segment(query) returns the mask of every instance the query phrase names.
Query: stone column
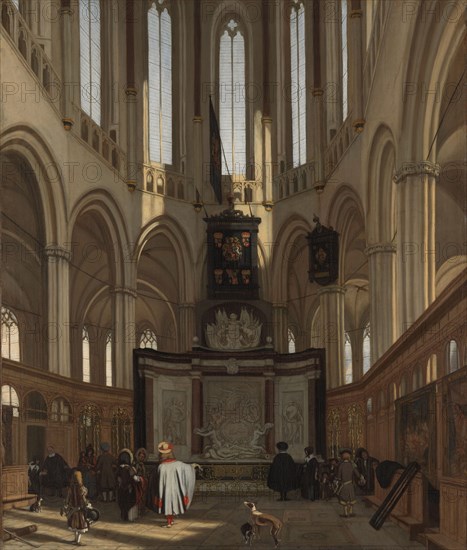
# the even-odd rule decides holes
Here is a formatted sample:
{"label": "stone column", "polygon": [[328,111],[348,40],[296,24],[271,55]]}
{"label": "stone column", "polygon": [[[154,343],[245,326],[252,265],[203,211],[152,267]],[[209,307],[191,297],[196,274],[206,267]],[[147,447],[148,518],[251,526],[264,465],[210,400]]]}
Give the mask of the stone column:
{"label": "stone column", "polygon": [[135,309],[137,293],[134,289],[123,287],[117,287],[113,289],[114,305],[114,333],[113,344],[115,371],[115,385],[122,388],[129,389],[133,388],[133,350],[135,346],[135,337],[136,333],[135,318]]}
{"label": "stone column", "polygon": [[60,12],[62,23],[61,29],[62,31],[62,42],[63,46],[62,53],[62,71],[63,85],[61,101],[62,121],[65,129],[70,130],[74,123],[72,105],[74,88],[72,46],[72,39],[73,35],[72,28],[73,11],[70,6],[70,0],[62,0]]}
{"label": "stone column", "polygon": [[49,245],[44,249],[47,260],[48,318],[48,323],[46,332],[47,338],[49,371],[69,378],[71,374],[70,361],[70,321],[69,298],[69,263],[71,259],[71,252],[57,245]]}
{"label": "stone column", "polygon": [[350,86],[351,96],[351,110],[353,119],[352,124],[356,132],[360,133],[363,129],[365,122],[363,118],[363,61],[362,38],[362,12],[360,0],[352,0],[348,27],[349,35],[350,67],[351,66],[350,76],[351,80]]}
{"label": "stone column", "polygon": [[144,380],[145,384],[145,398],[146,420],[146,445],[149,453],[155,453],[156,445],[158,442],[154,441],[155,430],[154,421],[154,379],[146,375]]}
{"label": "stone column", "polygon": [[193,148],[193,161],[194,187],[193,198],[196,202],[198,198],[196,194],[196,189],[200,194],[200,199],[202,199],[204,194],[203,185],[203,147],[202,145],[203,141],[202,136],[203,120],[201,116],[195,116],[193,119],[193,133],[194,137]]}
{"label": "stone column", "polygon": [[266,378],[265,383],[265,423],[270,423],[274,424],[274,427],[266,433],[265,440],[265,445],[266,451],[270,454],[274,454],[275,450],[275,434],[277,426],[275,425],[274,410],[274,379],[275,373],[268,372],[263,374]]}
{"label": "stone column", "polygon": [[306,444],[314,447],[316,453],[316,385],[316,372],[307,373],[308,385],[308,435],[308,442],[305,441]]}
{"label": "stone column", "polygon": [[345,288],[336,285],[321,288],[318,292],[320,297],[320,307],[323,339],[326,351],[326,372],[327,388],[333,388],[343,384],[344,354],[344,300]]}
{"label": "stone column", "polygon": [[271,140],[272,132],[272,118],[269,116],[262,116],[263,130],[263,179],[263,201],[264,205],[272,204],[273,200],[272,177],[272,138]]}
{"label": "stone column", "polygon": [[282,353],[286,353],[288,348],[287,334],[288,324],[288,313],[286,304],[275,303],[272,308],[273,326],[274,341],[273,342],[275,351]]}
{"label": "stone column", "polygon": [[390,243],[377,243],[369,245],[365,251],[368,256],[369,262],[370,315],[371,339],[371,364],[374,364],[395,341],[397,332],[396,305],[396,246]]}
{"label": "stone column", "polygon": [[439,165],[426,161],[404,163],[394,176],[394,181],[398,186],[397,194],[398,208],[398,240],[397,244],[398,254],[397,268],[398,284],[399,335],[407,330],[434,300],[435,296],[435,270],[436,266],[435,235],[435,185],[440,169]]}
{"label": "stone column", "polygon": [[133,0],[127,0],[126,5],[126,41],[127,85],[125,91],[127,99],[127,176],[126,183],[129,190],[134,191],[137,185],[137,176],[138,172],[137,165],[137,141],[136,136],[137,114],[136,110],[137,102],[137,91],[135,81],[135,48],[134,27],[135,17]]}
{"label": "stone column", "polygon": [[191,303],[186,303],[178,305],[179,315],[179,350],[182,352],[191,351],[194,335],[194,317],[195,305]]}
{"label": "stone column", "polygon": [[192,371],[191,375],[192,377],[192,403],[191,426],[191,451],[193,455],[202,453],[203,449],[203,437],[194,433],[194,428],[199,428],[203,426],[203,389],[201,372],[196,371]]}

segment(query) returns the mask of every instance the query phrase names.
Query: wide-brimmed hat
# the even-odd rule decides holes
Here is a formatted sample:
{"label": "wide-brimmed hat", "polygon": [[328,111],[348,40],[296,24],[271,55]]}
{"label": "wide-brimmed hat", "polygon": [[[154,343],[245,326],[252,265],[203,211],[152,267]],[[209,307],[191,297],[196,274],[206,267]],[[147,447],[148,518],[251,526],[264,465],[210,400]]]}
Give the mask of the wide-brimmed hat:
{"label": "wide-brimmed hat", "polygon": [[169,442],[163,441],[158,444],[158,452],[161,454],[167,454],[173,451],[173,444]]}
{"label": "wide-brimmed hat", "polygon": [[118,463],[121,464],[126,464],[131,465],[133,462],[133,454],[131,450],[126,448],[124,448],[119,451],[118,458]]}
{"label": "wide-brimmed hat", "polygon": [[286,451],[288,448],[289,447],[287,443],[283,441],[281,441],[277,443],[276,446],[279,451]]}
{"label": "wide-brimmed hat", "polygon": [[352,454],[352,450],[349,448],[345,447],[345,448],[340,449],[339,454],[341,456],[345,453],[347,453],[351,455]]}

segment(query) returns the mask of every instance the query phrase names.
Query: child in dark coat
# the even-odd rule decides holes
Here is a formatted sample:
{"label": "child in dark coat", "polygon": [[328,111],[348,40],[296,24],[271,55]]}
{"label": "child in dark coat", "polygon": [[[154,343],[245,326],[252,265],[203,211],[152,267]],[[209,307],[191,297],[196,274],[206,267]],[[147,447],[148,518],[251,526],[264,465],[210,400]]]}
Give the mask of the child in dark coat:
{"label": "child in dark coat", "polygon": [[279,501],[288,501],[287,492],[296,489],[298,486],[297,471],[297,466],[291,456],[287,453],[288,445],[286,442],[280,442],[276,444],[276,446],[279,452],[274,458],[269,471],[267,483],[267,486],[274,491],[279,492],[280,496]]}

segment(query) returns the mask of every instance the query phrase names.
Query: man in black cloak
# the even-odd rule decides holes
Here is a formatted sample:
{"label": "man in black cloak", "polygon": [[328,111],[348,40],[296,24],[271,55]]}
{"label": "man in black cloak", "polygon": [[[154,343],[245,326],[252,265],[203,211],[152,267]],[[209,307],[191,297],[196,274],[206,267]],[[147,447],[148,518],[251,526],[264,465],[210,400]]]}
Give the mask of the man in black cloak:
{"label": "man in black cloak", "polygon": [[267,482],[267,486],[272,490],[280,493],[279,501],[288,501],[287,492],[296,489],[298,486],[297,466],[291,456],[287,453],[288,445],[286,442],[278,442],[276,446],[279,452],[274,458],[273,462],[270,467]]}

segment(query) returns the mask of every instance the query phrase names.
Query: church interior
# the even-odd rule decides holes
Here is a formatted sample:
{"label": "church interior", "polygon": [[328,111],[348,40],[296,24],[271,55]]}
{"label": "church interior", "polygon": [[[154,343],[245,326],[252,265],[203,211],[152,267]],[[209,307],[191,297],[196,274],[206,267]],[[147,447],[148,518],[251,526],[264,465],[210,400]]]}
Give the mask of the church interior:
{"label": "church interior", "polygon": [[[361,447],[378,460],[399,462],[401,471],[414,461],[421,467],[390,516],[421,548],[467,548],[467,529],[466,162],[467,86],[465,73],[467,13],[463,0],[1,0],[1,69],[0,136],[2,507],[5,512],[28,501],[28,463],[51,446],[74,468],[83,449],[107,442],[114,456],[123,448],[146,447],[149,459],[156,462],[158,442],[171,441],[181,461],[202,463],[210,478],[199,478],[197,491],[215,497],[261,491],[278,442],[287,441],[292,459],[303,462],[303,449],[311,445],[322,460],[336,459],[344,446],[354,456]],[[366,504],[378,508],[390,491],[377,485]],[[287,548],[302,548],[290,535]]]}

